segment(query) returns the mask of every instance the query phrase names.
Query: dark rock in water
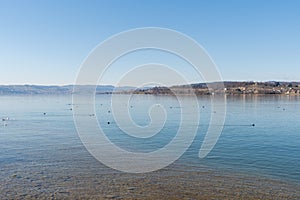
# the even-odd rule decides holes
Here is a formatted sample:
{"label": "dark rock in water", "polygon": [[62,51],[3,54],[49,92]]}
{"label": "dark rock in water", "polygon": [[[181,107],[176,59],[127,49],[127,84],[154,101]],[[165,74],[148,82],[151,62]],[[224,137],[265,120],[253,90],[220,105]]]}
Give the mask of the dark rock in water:
{"label": "dark rock in water", "polygon": [[135,190],[137,188],[133,187],[129,187],[126,189],[131,190]]}
{"label": "dark rock in water", "polygon": [[12,173],[11,178],[18,178],[18,179],[23,177],[17,174],[13,174]]}
{"label": "dark rock in water", "polygon": [[105,198],[112,199],[116,199],[120,197],[117,195],[106,195]]}

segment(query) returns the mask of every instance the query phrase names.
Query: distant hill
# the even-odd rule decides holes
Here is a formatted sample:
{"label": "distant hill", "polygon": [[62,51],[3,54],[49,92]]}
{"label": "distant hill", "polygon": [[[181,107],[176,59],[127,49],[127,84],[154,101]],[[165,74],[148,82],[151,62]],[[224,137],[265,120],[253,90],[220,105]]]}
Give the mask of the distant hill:
{"label": "distant hill", "polygon": [[[1,87],[0,85],[0,95],[15,95],[22,94],[26,95],[43,94],[58,94],[56,95],[63,94],[72,94],[74,86],[73,85],[59,86],[52,86],[32,85],[10,85],[6,86],[2,85]],[[103,86],[97,86],[96,91],[96,93],[111,93],[114,91],[115,87],[110,85],[107,85]],[[76,86],[77,92],[83,92],[90,89],[91,88],[95,86]],[[119,91],[122,88],[118,88]]]}
{"label": "distant hill", "polygon": [[[187,95],[189,94],[206,95],[222,93],[231,94],[295,94],[300,95],[300,82],[280,82],[276,81],[260,82],[243,82],[227,81],[223,83],[225,88],[221,88],[222,84],[217,82],[213,83],[209,83],[210,88],[214,89],[209,90],[206,83],[199,83],[188,85],[182,85],[167,87],[150,87],[138,88],[127,86],[129,87],[115,87],[111,85],[100,85],[96,87],[96,94],[110,94],[114,93],[123,94],[128,94],[132,93],[137,94],[170,95],[179,94]],[[95,86],[90,85],[86,85],[76,86],[76,92],[73,85],[57,86],[27,85],[0,85],[0,95],[24,95],[47,94],[47,95],[56,94],[58,95],[63,94],[82,93],[93,90]]]}
{"label": "distant hill", "polygon": [[49,86],[31,85],[1,85],[0,88],[0,94],[4,95],[8,95],[15,94],[15,95],[20,94],[67,94],[72,92],[73,86]]}
{"label": "distant hill", "polygon": [[180,94],[185,95],[194,94],[199,95],[222,94],[281,94],[291,94],[300,95],[300,82],[280,82],[276,81],[260,82],[240,82],[228,81],[223,83],[218,82],[212,83],[208,83],[210,89],[209,90],[206,83],[200,83],[188,85],[183,85],[168,87],[155,87],[141,90],[137,90],[133,93],[142,94],[171,95]]}

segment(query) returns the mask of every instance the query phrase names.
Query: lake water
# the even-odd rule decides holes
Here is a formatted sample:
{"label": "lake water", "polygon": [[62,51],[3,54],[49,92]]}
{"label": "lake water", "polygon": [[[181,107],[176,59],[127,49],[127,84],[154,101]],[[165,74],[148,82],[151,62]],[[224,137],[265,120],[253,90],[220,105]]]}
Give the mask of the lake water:
{"label": "lake water", "polygon": [[[1,121],[0,132],[0,179],[4,181],[0,185],[1,198],[28,198],[53,197],[55,191],[74,188],[78,191],[85,190],[88,182],[97,177],[111,176],[106,181],[111,181],[112,176],[122,176],[122,173],[106,167],[91,156],[83,145],[77,133],[73,119],[73,112],[72,107],[86,105],[72,105],[72,96],[0,96],[0,116],[6,121]],[[240,174],[251,177],[261,177],[268,180],[278,180],[296,187],[300,186],[300,96],[279,96],[271,95],[269,96],[227,96],[227,107],[226,118],[222,133],[213,150],[203,159],[198,158],[198,153],[209,125],[210,117],[215,113],[211,109],[210,96],[198,97],[200,116],[200,122],[196,137],[186,152],[172,165],[162,170],[165,175],[172,172],[172,176],[176,176],[181,173],[198,172],[225,172],[229,174]],[[151,120],[148,113],[150,106],[159,104],[163,105],[167,117],[163,129],[157,134],[149,139],[137,138],[125,134],[118,126],[113,116],[117,114],[122,121],[124,112],[118,112],[118,107],[112,112],[110,95],[96,95],[95,113],[87,113],[81,118],[86,119],[96,117],[107,137],[115,144],[128,151],[141,152],[151,152],[163,147],[174,137],[180,124],[182,108],[174,97],[169,96],[133,95],[128,106],[122,100],[125,96],[119,95],[119,106],[127,107],[132,119],[138,126],[147,126]],[[182,99],[188,103],[191,99],[187,96]],[[161,117],[159,111],[158,114],[153,113],[152,117]],[[126,174],[127,182],[132,175]],[[223,126],[221,122],[213,126]],[[37,196],[25,196],[32,193]],[[42,196],[43,193],[51,196]]]}

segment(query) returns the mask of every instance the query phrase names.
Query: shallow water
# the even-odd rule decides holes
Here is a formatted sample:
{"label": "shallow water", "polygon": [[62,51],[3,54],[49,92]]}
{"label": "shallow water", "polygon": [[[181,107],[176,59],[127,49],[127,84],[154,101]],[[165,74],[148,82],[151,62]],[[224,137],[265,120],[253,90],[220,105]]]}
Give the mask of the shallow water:
{"label": "shallow water", "polygon": [[[85,148],[79,138],[73,120],[73,106],[86,106],[84,105],[72,105],[72,100],[70,96],[0,96],[0,116],[9,120],[1,121],[0,132],[0,177],[2,181],[0,188],[0,192],[3,198],[60,198],[70,197],[86,198],[89,194],[93,197],[114,198],[146,198],[157,197],[158,193],[165,193],[155,187],[182,187],[187,194],[183,197],[190,197],[199,198],[194,193],[203,187],[209,195],[214,190],[222,190],[224,194],[230,190],[229,186],[238,180],[246,184],[236,188],[236,191],[256,191],[253,195],[267,198],[270,194],[280,191],[284,193],[282,199],[299,198],[300,170],[300,96],[227,96],[227,108],[226,119],[222,133],[215,147],[205,159],[199,159],[198,153],[209,124],[211,116],[215,114],[211,109],[209,96],[199,97],[200,122],[198,131],[193,143],[184,155],[173,164],[166,168],[153,173],[136,175],[118,172],[105,166],[92,157]],[[87,113],[82,119],[96,117],[107,137],[115,144],[129,151],[150,152],[165,146],[176,134],[179,125],[182,108],[174,97],[168,96],[134,95],[131,99],[128,107],[123,100],[124,96],[119,95],[119,105],[112,110],[109,95],[96,95],[95,113]],[[134,138],[121,131],[114,119],[114,115],[126,119],[124,113],[117,111],[123,107],[127,107],[132,119],[138,126],[146,126],[152,121],[148,113],[150,107],[155,104],[162,104],[167,117],[163,129],[156,135],[148,139]],[[162,112],[152,112],[152,117],[158,117]],[[134,189],[126,188],[124,184],[135,185]],[[227,185],[220,187],[219,183],[226,181]],[[145,189],[144,187],[152,188],[153,194]],[[177,180],[179,183],[171,183],[166,180]],[[189,102],[190,98],[186,96],[183,100]],[[251,193],[247,192],[245,197],[251,197]],[[260,191],[269,186],[269,190]],[[184,196],[173,196],[178,199]],[[218,127],[223,124],[213,124]],[[288,191],[295,186],[295,190]],[[145,195],[138,196],[141,192]],[[196,177],[202,180],[197,181]]]}

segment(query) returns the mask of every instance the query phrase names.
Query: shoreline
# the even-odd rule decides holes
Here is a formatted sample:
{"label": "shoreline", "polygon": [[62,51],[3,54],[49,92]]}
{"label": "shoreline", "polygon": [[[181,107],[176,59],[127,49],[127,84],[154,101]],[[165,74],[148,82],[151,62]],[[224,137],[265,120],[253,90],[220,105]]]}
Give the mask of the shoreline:
{"label": "shoreline", "polygon": [[167,87],[165,86],[159,86],[143,87],[141,88],[133,86],[124,86],[102,85],[65,85],[61,86],[55,85],[50,86],[40,85],[0,85],[0,95],[19,94],[26,94],[30,95],[35,94],[64,94],[91,93],[96,92],[94,93],[110,94],[114,93],[119,94],[125,93],[126,94],[130,93],[139,94],[187,94],[206,95],[219,94],[267,94],[293,94],[300,95],[300,82],[267,81],[267,82],[239,81],[226,81],[222,82],[197,83],[185,85],[175,85]]}

